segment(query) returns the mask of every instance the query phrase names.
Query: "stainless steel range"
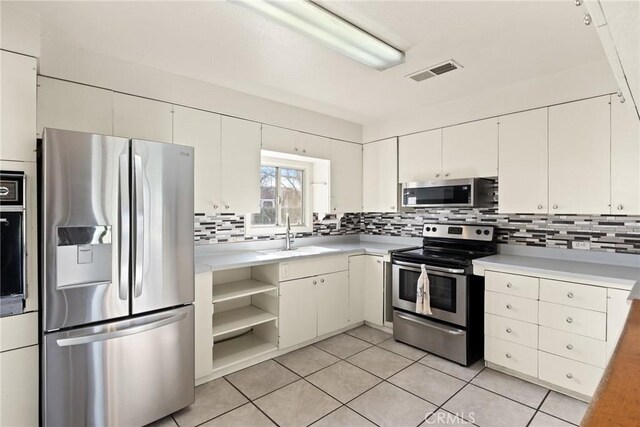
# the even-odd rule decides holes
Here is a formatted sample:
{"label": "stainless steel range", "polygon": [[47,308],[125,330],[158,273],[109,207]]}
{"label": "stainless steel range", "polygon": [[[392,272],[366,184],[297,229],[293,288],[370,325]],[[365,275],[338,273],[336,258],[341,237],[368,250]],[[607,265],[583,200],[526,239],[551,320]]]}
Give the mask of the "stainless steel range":
{"label": "stainless steel range", "polygon": [[[423,248],[397,252],[392,255],[392,302],[394,309],[393,327],[395,339],[436,354],[466,366],[481,358],[483,353],[484,278],[472,275],[472,260],[497,253],[493,226],[424,223],[423,228]],[[417,283],[423,264],[426,268],[429,281],[431,315],[418,314],[416,309]]]}

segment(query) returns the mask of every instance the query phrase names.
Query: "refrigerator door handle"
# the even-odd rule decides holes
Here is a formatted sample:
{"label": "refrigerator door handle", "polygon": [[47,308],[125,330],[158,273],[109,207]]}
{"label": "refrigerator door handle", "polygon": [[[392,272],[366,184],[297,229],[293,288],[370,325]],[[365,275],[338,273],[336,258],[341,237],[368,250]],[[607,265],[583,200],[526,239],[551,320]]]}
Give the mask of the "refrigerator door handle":
{"label": "refrigerator door handle", "polygon": [[134,156],[134,191],[135,197],[134,201],[135,207],[135,232],[136,236],[135,251],[134,287],[134,297],[137,298],[141,296],[142,292],[142,286],[144,247],[144,200],[143,189],[142,166],[142,157],[136,154]]}
{"label": "refrigerator door handle", "polygon": [[129,278],[130,242],[130,216],[129,175],[128,154],[122,154],[119,158],[119,204],[118,215],[119,245],[118,262],[119,260],[119,298],[122,300],[128,300]]}
{"label": "refrigerator door handle", "polygon": [[175,323],[186,318],[188,313],[184,312],[175,314],[146,323],[138,325],[130,326],[125,325],[122,328],[107,332],[93,333],[77,336],[67,338],[63,338],[56,340],[57,345],[62,347],[89,344],[92,343],[114,339],[132,335],[155,329]]}

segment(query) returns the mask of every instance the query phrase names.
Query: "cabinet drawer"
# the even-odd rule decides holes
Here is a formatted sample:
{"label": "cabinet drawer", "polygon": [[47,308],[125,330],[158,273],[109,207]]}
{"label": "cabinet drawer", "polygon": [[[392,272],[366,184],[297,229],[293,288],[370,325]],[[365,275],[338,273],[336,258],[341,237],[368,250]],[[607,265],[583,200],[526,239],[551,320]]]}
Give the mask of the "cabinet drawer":
{"label": "cabinet drawer", "polygon": [[491,292],[485,292],[485,312],[513,319],[520,320],[534,324],[538,323],[538,301],[530,299],[509,295]]}
{"label": "cabinet drawer", "polygon": [[538,299],[538,289],[539,279],[535,277],[526,276],[489,271],[485,272],[485,289],[491,291],[533,299]]}
{"label": "cabinet drawer", "polygon": [[592,396],[595,391],[604,371],[603,369],[586,364],[561,357],[544,352],[539,352],[539,379],[588,396]]}
{"label": "cabinet drawer", "polygon": [[38,312],[28,313],[0,318],[0,351],[5,351],[22,347],[33,345],[38,343]]}
{"label": "cabinet drawer", "polygon": [[485,313],[485,334],[490,336],[537,349],[538,345],[538,326],[534,324],[498,316],[491,314]]}
{"label": "cabinet drawer", "polygon": [[289,261],[280,263],[279,276],[279,281],[284,281],[330,273],[348,270],[348,257],[345,255],[335,255],[333,256],[326,256],[310,257],[303,260]]}
{"label": "cabinet drawer", "polygon": [[604,313],[566,306],[540,301],[539,314],[539,324],[543,326],[593,338],[603,341],[606,339],[606,314]]}
{"label": "cabinet drawer", "polygon": [[603,368],[606,368],[606,343],[596,339],[544,327],[541,326],[539,332],[539,349],[543,351],[588,364]]}
{"label": "cabinet drawer", "polygon": [[602,312],[606,312],[607,304],[607,290],[606,288],[561,281],[542,279],[540,281],[540,300],[580,308]]}
{"label": "cabinet drawer", "polygon": [[537,377],[538,371],[538,351],[534,349],[524,346],[485,335],[485,360],[492,363],[523,373],[532,377]]}

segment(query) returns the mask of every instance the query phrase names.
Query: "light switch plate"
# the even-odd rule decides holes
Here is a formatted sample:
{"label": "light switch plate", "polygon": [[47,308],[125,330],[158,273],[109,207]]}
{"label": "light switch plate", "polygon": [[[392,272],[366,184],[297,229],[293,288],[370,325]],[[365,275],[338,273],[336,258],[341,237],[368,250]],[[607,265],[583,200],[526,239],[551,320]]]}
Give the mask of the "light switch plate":
{"label": "light switch plate", "polygon": [[590,241],[573,241],[572,243],[572,247],[573,249],[590,250]]}

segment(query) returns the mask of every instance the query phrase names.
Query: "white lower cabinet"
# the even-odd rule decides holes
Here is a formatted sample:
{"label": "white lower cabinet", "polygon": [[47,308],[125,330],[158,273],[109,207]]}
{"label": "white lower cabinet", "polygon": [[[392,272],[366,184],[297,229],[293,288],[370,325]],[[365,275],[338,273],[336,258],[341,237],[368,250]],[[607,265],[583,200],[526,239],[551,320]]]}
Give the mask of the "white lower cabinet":
{"label": "white lower cabinet", "polygon": [[374,255],[358,255],[349,257],[349,287],[355,291],[350,296],[350,323],[356,323],[363,320],[378,325],[384,325],[384,292],[383,257]]}
{"label": "white lower cabinet", "polygon": [[329,273],[280,283],[279,300],[280,307],[279,314],[279,345],[281,349],[305,342],[317,337],[345,327],[349,324],[348,304],[349,300],[349,279],[347,270],[342,272]]}
{"label": "white lower cabinet", "polygon": [[0,425],[5,426],[26,427],[38,425],[39,411],[39,366],[38,345],[30,346],[0,353]]}
{"label": "white lower cabinet", "polygon": [[533,381],[586,400],[593,395],[616,344],[625,322],[629,307],[627,300],[629,291],[566,281],[494,271],[486,271],[485,276],[485,359],[492,367],[503,367],[509,371],[519,373]]}

